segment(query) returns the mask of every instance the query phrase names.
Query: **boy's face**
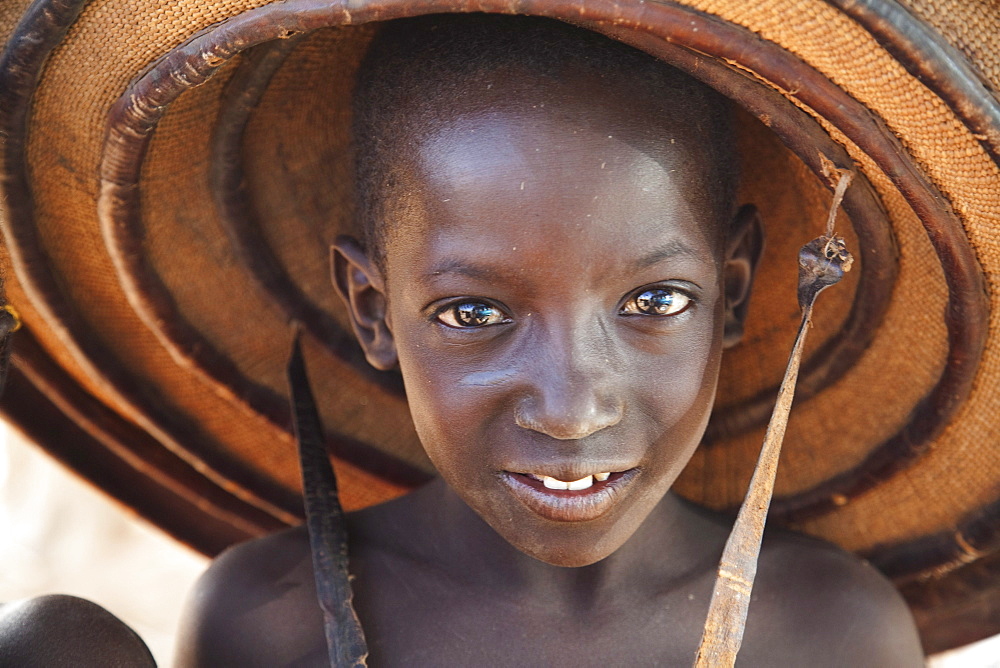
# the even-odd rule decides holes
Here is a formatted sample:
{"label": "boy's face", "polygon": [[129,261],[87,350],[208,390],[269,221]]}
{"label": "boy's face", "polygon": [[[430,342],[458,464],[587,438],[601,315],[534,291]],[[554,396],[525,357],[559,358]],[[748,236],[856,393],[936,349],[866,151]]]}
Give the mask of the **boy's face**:
{"label": "boy's face", "polygon": [[600,82],[592,82],[593,93],[577,88],[573,96],[549,96],[541,107],[529,89],[525,99],[455,110],[454,117],[420,139],[406,173],[406,196],[392,208],[400,218],[391,222],[385,248],[385,282],[372,263],[359,262],[348,272],[374,288],[351,304],[357,320],[381,320],[381,335],[360,337],[375,365],[390,366],[398,358],[417,431],[429,456],[447,482],[487,523],[523,552],[557,566],[583,566],[608,556],[628,539],[674,482],[700,441],[712,408],[722,348],[727,243],[705,193],[707,171],[687,141],[647,150],[628,128],[648,121],[617,106],[598,105]]}

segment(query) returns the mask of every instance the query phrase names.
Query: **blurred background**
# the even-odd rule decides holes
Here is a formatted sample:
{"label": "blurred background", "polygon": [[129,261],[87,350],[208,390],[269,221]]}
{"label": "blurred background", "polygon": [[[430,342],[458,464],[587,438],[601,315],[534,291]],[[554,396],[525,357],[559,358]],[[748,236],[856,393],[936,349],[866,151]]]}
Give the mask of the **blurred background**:
{"label": "blurred background", "polygon": [[[0,602],[49,593],[67,593],[95,601],[129,624],[146,641],[161,667],[173,664],[174,636],[187,593],[207,565],[208,560],[159,531],[67,471],[0,421]],[[929,668],[1000,668],[1000,635],[985,641],[931,658]]]}
{"label": "blurred background", "polygon": [[0,421],[0,602],[49,593],[69,593],[97,602],[127,623],[146,641],[160,666],[172,666],[174,637],[184,598],[208,563],[208,559],[180,544],[71,473]]}

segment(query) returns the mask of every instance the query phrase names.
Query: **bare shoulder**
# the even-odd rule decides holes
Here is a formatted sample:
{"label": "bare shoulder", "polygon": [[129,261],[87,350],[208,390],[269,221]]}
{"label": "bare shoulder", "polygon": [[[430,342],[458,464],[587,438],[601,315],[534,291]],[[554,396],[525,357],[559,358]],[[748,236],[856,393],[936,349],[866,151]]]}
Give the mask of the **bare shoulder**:
{"label": "bare shoulder", "polygon": [[199,580],[189,596],[179,635],[177,666],[241,665],[246,666],[297,665],[326,665],[322,617],[316,601],[307,534],[303,528],[295,528],[231,547],[216,558]]}
{"label": "bare shoulder", "polygon": [[131,628],[101,606],[81,598],[65,595],[47,595],[0,605],[0,665],[28,668],[61,665],[86,666],[154,666],[153,658],[145,644]]}
{"label": "bare shoulder", "polygon": [[775,532],[764,541],[747,627],[743,653],[748,660],[744,665],[761,665],[752,658],[774,657],[775,649],[781,649],[786,665],[837,666],[923,666],[924,659],[914,622],[907,606],[893,585],[870,564],[828,543],[788,532]]}

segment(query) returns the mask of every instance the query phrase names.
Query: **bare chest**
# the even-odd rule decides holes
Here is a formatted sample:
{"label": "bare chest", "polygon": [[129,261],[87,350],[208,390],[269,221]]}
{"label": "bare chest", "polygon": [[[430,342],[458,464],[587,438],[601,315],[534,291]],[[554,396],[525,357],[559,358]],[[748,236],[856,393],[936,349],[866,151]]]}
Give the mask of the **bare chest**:
{"label": "bare chest", "polygon": [[642,597],[613,597],[609,600],[552,601],[529,592],[514,596],[508,593],[467,595],[461,589],[448,591],[426,584],[393,591],[363,592],[357,602],[369,645],[372,666],[508,665],[585,666],[631,665],[689,665],[696,650],[712,584],[697,582],[677,590],[658,593],[653,587]]}

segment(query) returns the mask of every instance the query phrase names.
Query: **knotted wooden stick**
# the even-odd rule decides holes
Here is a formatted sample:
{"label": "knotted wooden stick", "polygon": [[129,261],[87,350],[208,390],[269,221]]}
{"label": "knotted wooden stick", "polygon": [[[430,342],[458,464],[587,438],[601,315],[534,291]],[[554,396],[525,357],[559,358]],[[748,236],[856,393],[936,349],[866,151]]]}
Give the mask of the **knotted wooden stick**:
{"label": "knotted wooden stick", "polygon": [[766,518],[772,496],[779,455],[791,408],[807,331],[811,323],[811,315],[816,297],[820,291],[838,282],[851,267],[853,260],[842,239],[833,235],[833,223],[837,210],[853,177],[850,171],[842,171],[827,222],[825,234],[805,245],[799,252],[798,299],[802,318],[760,454],[746,497],[725,547],[720,563],[701,643],[695,661],[696,668],[733,667],[742,641]]}

